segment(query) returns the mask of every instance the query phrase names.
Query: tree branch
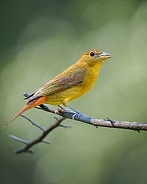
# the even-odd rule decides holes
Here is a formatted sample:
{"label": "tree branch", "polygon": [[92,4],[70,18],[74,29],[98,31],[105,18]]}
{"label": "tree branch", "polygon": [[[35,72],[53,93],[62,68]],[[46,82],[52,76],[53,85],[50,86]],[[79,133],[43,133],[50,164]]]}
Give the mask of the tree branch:
{"label": "tree branch", "polygon": [[[103,127],[114,128],[127,129],[134,130],[139,132],[142,130],[146,131],[147,129],[147,123],[143,122],[132,122],[124,121],[110,120],[108,117],[106,120],[100,119],[95,119],[87,116],[75,110],[77,112],[74,112],[68,111],[62,108],[58,109],[54,109],[50,108],[46,105],[43,104],[38,107],[35,108],[42,110],[52,113],[59,115],[59,116],[55,118],[55,121],[46,128],[44,128],[37,124],[27,117],[23,115],[21,116],[23,117],[29,121],[33,125],[38,128],[41,129],[42,133],[41,135],[30,141],[27,141],[19,138],[13,135],[9,135],[9,137],[26,145],[16,150],[16,153],[19,154],[23,152],[29,153],[33,153],[33,152],[30,148],[36,144],[42,142],[50,144],[47,141],[43,140],[48,134],[56,128],[59,127],[70,128],[70,126],[67,126],[60,123],[66,119],[71,119],[97,127]],[[25,97],[30,96],[26,93],[24,93],[24,95]]]}
{"label": "tree branch", "polygon": [[[49,144],[51,143],[43,140],[46,136],[48,134],[53,130],[58,127],[65,118],[60,116],[57,118],[56,119],[56,120],[45,129],[45,128],[43,129],[42,127],[42,134],[34,139],[30,141],[27,141],[19,138],[13,135],[9,135],[10,138],[14,139],[14,140],[25,144],[26,145],[16,150],[16,153],[19,154],[23,152],[29,153],[33,153],[33,152],[30,148],[36,144],[41,142]],[[36,123],[33,122],[33,125],[37,127],[39,126],[36,126]]]}

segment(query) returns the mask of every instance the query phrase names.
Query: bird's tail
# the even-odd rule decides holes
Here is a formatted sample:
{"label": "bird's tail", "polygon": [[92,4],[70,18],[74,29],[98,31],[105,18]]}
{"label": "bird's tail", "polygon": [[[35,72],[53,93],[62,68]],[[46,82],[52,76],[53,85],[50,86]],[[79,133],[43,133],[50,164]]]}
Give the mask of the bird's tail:
{"label": "bird's tail", "polygon": [[46,98],[47,97],[43,96],[42,97],[35,99],[29,102],[15,115],[5,126],[9,125],[9,124],[24,112],[32,108],[42,104],[45,102]]}

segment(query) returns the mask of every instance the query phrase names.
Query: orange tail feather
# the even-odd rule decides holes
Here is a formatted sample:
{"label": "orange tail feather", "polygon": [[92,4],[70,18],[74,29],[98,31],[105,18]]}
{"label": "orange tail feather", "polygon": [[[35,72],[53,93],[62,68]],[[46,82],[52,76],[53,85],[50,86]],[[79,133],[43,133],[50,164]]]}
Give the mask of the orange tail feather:
{"label": "orange tail feather", "polygon": [[9,125],[9,124],[24,112],[32,108],[44,103],[46,99],[46,97],[44,96],[42,97],[41,97],[37,99],[33,100],[29,102],[15,115],[5,126]]}

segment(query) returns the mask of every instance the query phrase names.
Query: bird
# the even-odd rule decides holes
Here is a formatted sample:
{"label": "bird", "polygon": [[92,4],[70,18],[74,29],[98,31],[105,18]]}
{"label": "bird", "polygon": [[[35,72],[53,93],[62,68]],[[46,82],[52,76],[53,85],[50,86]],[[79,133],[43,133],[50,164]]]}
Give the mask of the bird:
{"label": "bird", "polygon": [[103,64],[105,60],[112,57],[112,55],[106,52],[105,52],[93,49],[95,50],[90,50],[84,53],[76,63],[72,65],[61,73],[43,85],[34,93],[25,98],[26,104],[6,125],[6,126],[16,119],[19,116],[26,111],[39,105],[44,104],[58,105],[58,106],[62,105],[67,106],[68,101],[74,100],[82,96],[90,90],[93,86],[98,78],[99,70]]}

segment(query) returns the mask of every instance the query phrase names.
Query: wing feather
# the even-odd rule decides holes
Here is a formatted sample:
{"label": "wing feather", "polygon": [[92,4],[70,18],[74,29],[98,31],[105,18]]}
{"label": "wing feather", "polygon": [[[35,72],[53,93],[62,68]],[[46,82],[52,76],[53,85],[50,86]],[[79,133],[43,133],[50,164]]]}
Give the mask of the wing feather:
{"label": "wing feather", "polygon": [[66,71],[58,75],[58,76],[46,83],[38,89],[35,93],[31,95],[27,98],[26,99],[27,103],[29,101],[31,101],[42,96],[46,96],[54,94],[68,89],[74,86],[81,85],[83,85],[82,84],[84,80],[86,71],[84,69],[82,70],[77,70],[76,73],[74,69],[74,72],[71,71],[66,73]]}

